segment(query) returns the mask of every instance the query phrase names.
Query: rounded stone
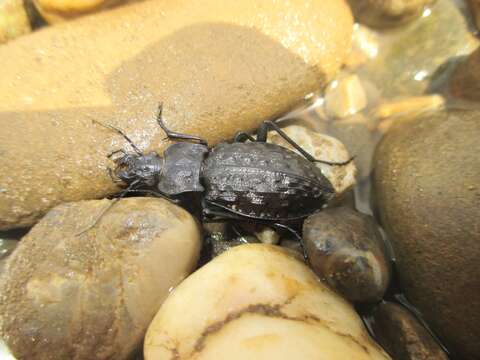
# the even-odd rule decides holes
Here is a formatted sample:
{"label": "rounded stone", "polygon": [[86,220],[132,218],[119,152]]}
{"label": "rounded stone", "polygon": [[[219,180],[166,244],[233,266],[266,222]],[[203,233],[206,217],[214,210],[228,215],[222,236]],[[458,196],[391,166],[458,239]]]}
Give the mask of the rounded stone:
{"label": "rounded stone", "polygon": [[32,0],[37,10],[48,23],[53,24],[73,19],[77,17],[99,11],[113,6],[122,2],[127,2],[127,0],[52,0]]}
{"label": "rounded stone", "polygon": [[449,111],[435,114],[400,123],[389,130],[377,148],[374,160],[374,175],[373,186],[377,213],[394,246],[401,283],[408,298],[422,313],[427,321],[448,345],[452,352],[458,352],[462,358],[471,360],[480,358],[480,343],[477,338],[480,331],[480,278],[478,274],[478,260],[480,256],[480,234],[478,230],[478,223],[480,216],[480,159],[478,155],[480,132],[480,111]]}
{"label": "rounded stone", "polygon": [[356,19],[360,22],[372,27],[384,28],[397,26],[413,19],[421,15],[426,6],[431,5],[435,0],[348,0]]}
{"label": "rounded stone", "polygon": [[31,28],[26,9],[22,0],[2,0],[0,3],[0,44],[6,43],[7,41],[12,40],[31,31]]}
{"label": "rounded stone", "polygon": [[382,298],[388,286],[390,278],[390,269],[381,235],[372,217],[355,211],[347,206],[327,209],[312,215],[306,219],[303,225],[303,236],[310,264],[312,268],[318,276],[347,299],[356,302],[377,301]]}
{"label": "rounded stone", "polygon": [[480,101],[480,48],[478,48],[463,61],[459,63],[450,79],[449,89],[453,96],[469,100],[476,101]]}
{"label": "rounded stone", "polygon": [[448,357],[441,347],[433,338],[425,327],[407,310],[400,305],[389,302],[383,302],[374,311],[373,316],[372,329],[378,342],[388,351],[395,360],[448,360]]}
{"label": "rounded stone", "polygon": [[149,198],[128,198],[120,201],[110,208],[93,228],[83,233],[110,204],[111,200],[89,201],[63,204],[51,210],[23,239],[9,258],[0,279],[0,324],[1,336],[18,360],[77,359],[127,359],[140,345],[150,322],[171,288],[176,285],[195,268],[200,248],[200,233],[196,222],[189,213],[165,200]]}
{"label": "rounded stone", "polygon": [[163,304],[149,328],[144,342],[144,355],[146,360],[180,359],[229,359],[233,360],[248,359],[264,360],[271,359],[285,360],[290,359],[328,359],[385,360],[390,359],[377,344],[372,341],[353,307],[323,284],[307,266],[288,250],[275,246],[263,244],[250,244],[236,247],[225,252],[195,272],[174,290]]}
{"label": "rounded stone", "polygon": [[[349,7],[341,0],[298,0],[283,2],[268,0],[264,2],[203,0],[199,1],[167,2],[161,6],[155,1],[148,1],[97,14],[48,28],[0,47],[0,67],[3,71],[0,86],[0,168],[9,170],[0,172],[0,230],[32,225],[53,206],[66,201],[100,198],[119,191],[108,176],[107,167],[113,165],[105,156],[119,147],[132,152],[131,147],[117,134],[93,121],[113,125],[124,131],[143,150],[161,152],[168,143],[155,120],[159,103],[163,103],[165,123],[172,130],[204,137],[212,145],[233,137],[236,132],[254,130],[263,120],[274,118],[302,102],[305,96],[326,84],[340,67],[350,48],[353,22]],[[24,138],[29,138],[29,146],[24,145]]]}

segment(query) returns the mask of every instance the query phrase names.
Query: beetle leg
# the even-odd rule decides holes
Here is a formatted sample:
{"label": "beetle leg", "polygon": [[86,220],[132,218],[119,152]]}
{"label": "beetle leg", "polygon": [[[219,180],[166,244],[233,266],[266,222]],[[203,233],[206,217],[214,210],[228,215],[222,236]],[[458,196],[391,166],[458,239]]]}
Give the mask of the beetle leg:
{"label": "beetle leg", "polygon": [[305,245],[304,240],[298,233],[298,232],[286,225],[278,223],[272,223],[271,226],[278,229],[286,230],[292,234],[293,234],[295,238],[299,241],[303,252],[304,259],[308,264],[309,260]]}
{"label": "beetle leg", "polygon": [[234,142],[245,142],[248,140],[255,142],[255,140],[252,136],[245,132],[237,132],[234,138]]}
{"label": "beetle leg", "polygon": [[129,192],[127,193],[137,193],[148,194],[157,197],[162,198],[176,204],[180,203],[180,200],[178,199],[174,199],[165,194],[158,191],[151,190],[147,189],[132,189],[127,191]]}
{"label": "beetle leg", "polygon": [[111,179],[114,183],[124,183],[123,181],[118,178],[114,176],[114,171],[110,168],[108,168],[108,172]]}
{"label": "beetle leg", "polygon": [[277,124],[272,121],[264,121],[258,129],[257,134],[257,142],[266,142],[269,130],[273,130],[277,132],[281,137],[291,145],[298,151],[308,160],[312,162],[316,162],[325,164],[333,166],[341,166],[349,164],[356,157],[352,157],[346,161],[342,162],[333,162],[322,160],[316,159],[299,145],[284,132]]}
{"label": "beetle leg", "polygon": [[158,108],[157,122],[162,129],[166,134],[169,139],[189,140],[193,140],[197,141],[201,144],[208,146],[208,145],[207,141],[199,137],[191,135],[184,134],[172,131],[167,128],[163,121],[162,113],[163,109],[163,105],[161,102]]}
{"label": "beetle leg", "polygon": [[124,156],[127,155],[125,151],[122,149],[117,150],[113,151],[107,155],[107,158],[111,158],[115,155],[120,153],[124,155]]}

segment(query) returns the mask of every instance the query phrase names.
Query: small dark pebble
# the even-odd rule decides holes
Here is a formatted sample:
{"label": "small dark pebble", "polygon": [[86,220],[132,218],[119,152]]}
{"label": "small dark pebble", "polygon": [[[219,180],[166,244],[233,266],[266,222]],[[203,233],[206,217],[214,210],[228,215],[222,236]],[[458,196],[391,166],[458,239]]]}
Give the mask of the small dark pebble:
{"label": "small dark pebble", "polygon": [[312,215],[303,224],[303,237],[311,266],[317,275],[347,299],[356,302],[378,301],[382,298],[388,286],[390,278],[390,267],[385,254],[385,248],[382,237],[372,217],[355,211],[347,207],[341,207],[327,209]]}

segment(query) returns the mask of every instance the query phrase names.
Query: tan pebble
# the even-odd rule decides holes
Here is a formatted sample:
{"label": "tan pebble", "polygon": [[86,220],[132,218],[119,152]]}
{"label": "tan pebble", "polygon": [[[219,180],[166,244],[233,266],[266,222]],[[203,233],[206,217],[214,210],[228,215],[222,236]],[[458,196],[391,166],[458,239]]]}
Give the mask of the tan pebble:
{"label": "tan pebble", "polygon": [[328,115],[336,118],[340,118],[355,114],[364,109],[367,105],[367,96],[359,78],[357,75],[348,75],[338,80],[334,80],[329,86],[326,91],[325,100],[326,111]]}
{"label": "tan pebble", "polygon": [[47,22],[51,24],[59,23],[68,20],[84,15],[102,10],[113,6],[123,2],[128,2],[139,1],[137,0],[33,0],[35,6],[38,11]]}
{"label": "tan pebble", "polygon": [[[29,33],[31,29],[28,16],[22,0],[0,0],[0,44],[5,43],[10,40],[17,38],[19,36]],[[4,73],[2,72],[2,78]]]}
{"label": "tan pebble", "polygon": [[386,132],[395,122],[402,119],[415,117],[430,111],[442,109],[445,104],[445,100],[443,96],[437,94],[433,95],[413,97],[395,101],[387,102],[380,105],[372,111],[371,116],[379,120],[380,120],[377,129],[382,132]]}
{"label": "tan pebble", "polygon": [[345,66],[351,70],[356,69],[365,63],[369,60],[374,58],[377,56],[379,49],[379,44],[378,35],[372,30],[360,24],[356,23],[354,26],[352,41],[352,51],[346,59]]}

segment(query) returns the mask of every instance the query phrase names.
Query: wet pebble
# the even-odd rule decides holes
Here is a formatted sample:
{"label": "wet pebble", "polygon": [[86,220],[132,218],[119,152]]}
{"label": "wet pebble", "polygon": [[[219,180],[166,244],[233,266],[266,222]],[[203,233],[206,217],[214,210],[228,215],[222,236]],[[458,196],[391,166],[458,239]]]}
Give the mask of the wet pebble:
{"label": "wet pebble", "polygon": [[[48,23],[53,24],[73,19],[78,17],[96,12],[111,7],[120,3],[125,3],[129,1],[125,0],[84,0],[80,1],[76,0],[33,0],[34,5],[43,18],[48,21]],[[132,3],[134,0],[130,0]]]}
{"label": "wet pebble", "polygon": [[463,359],[480,359],[480,343],[477,338],[480,333],[480,278],[477,273],[480,254],[480,234],[478,225],[480,216],[480,159],[478,155],[480,132],[479,111],[451,110],[428,114],[396,124],[389,130],[376,149],[374,163],[373,190],[377,214],[394,247],[399,277],[406,297],[420,311],[427,322],[441,337],[449,349]]}
{"label": "wet pebble", "polygon": [[433,4],[437,0],[349,0],[349,3],[354,13],[355,18],[362,23],[372,27],[385,28],[398,26],[414,19],[420,16],[424,10],[426,6]]}
{"label": "wet pebble", "polygon": [[351,74],[339,78],[333,81],[325,91],[326,112],[330,117],[339,118],[343,118],[357,113],[364,109],[367,105],[367,95],[358,76],[353,74]]}
{"label": "wet pebble", "polygon": [[200,358],[205,360],[222,359],[238,360],[243,359],[276,359],[385,360],[390,359],[378,345],[370,339],[360,319],[350,304],[332,291],[319,280],[311,270],[288,251],[276,246],[261,244],[251,244],[237,247],[226,252],[198,270],[175,288],[162,306],[149,327],[144,345],[145,360],[182,359]]}
{"label": "wet pebble", "polygon": [[2,0],[0,3],[0,44],[4,43],[8,41],[30,32],[31,28],[28,16],[22,0]]}
{"label": "wet pebble", "polygon": [[139,347],[149,323],[172,287],[176,285],[194,269],[199,254],[200,236],[196,222],[189,213],[165,200],[149,198],[128,198],[120,201],[107,211],[95,227],[83,233],[109,204],[109,200],[68,203],[52,209],[22,240],[8,260],[0,279],[0,336],[7,344],[18,360],[81,359],[126,359]]}
{"label": "wet pebble", "polygon": [[400,305],[389,302],[382,302],[375,310],[373,316],[372,329],[377,340],[389,353],[395,360],[448,360],[448,357],[441,347],[417,319],[407,310]]}
{"label": "wet pebble", "polygon": [[312,268],[318,276],[347,299],[356,302],[376,301],[382,298],[388,286],[390,278],[390,269],[381,235],[373,218],[346,207],[326,209],[307,218],[303,225],[303,236],[310,264]]}

